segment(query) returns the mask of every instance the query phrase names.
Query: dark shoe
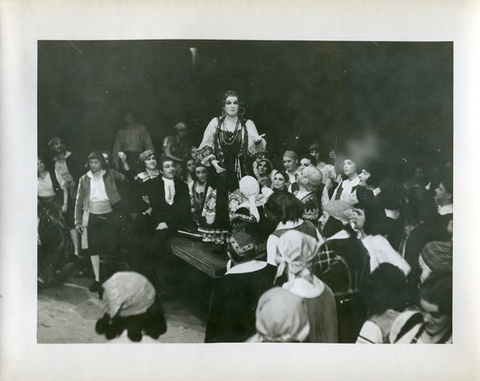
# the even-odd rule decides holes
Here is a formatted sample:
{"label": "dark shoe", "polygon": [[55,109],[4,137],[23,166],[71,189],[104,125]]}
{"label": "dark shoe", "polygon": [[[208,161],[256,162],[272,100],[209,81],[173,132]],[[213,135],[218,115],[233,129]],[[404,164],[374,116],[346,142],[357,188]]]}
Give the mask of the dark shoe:
{"label": "dark shoe", "polygon": [[101,285],[98,281],[94,281],[90,287],[89,286],[89,291],[92,292],[100,292],[102,289]]}

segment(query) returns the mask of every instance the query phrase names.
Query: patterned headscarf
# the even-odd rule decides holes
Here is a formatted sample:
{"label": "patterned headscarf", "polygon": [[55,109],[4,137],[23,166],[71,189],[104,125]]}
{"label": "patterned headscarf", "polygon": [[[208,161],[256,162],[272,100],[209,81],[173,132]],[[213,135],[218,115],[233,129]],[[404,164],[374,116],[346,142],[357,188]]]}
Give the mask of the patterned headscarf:
{"label": "patterned headscarf", "polygon": [[143,275],[133,272],[117,272],[102,285],[104,290],[103,297],[105,307],[105,311],[113,318],[118,314],[122,317],[144,314],[155,301],[156,293],[154,287]]}
{"label": "patterned headscarf", "polygon": [[250,341],[271,342],[302,342],[307,338],[310,328],[306,307],[302,299],[298,296],[280,287],[275,287],[264,293],[260,298],[256,312],[256,323],[257,335]]}
{"label": "patterned headscarf", "polygon": [[294,281],[295,277],[300,276],[309,275],[312,263],[320,246],[319,242],[312,237],[296,230],[289,230],[280,237],[277,247],[277,254],[275,260],[278,264],[276,277],[275,280],[287,270],[288,272],[288,281],[286,287]]}
{"label": "patterned headscarf", "polygon": [[298,154],[295,152],[291,150],[286,150],[283,156],[283,157],[287,157],[292,159],[296,161],[298,161]]}

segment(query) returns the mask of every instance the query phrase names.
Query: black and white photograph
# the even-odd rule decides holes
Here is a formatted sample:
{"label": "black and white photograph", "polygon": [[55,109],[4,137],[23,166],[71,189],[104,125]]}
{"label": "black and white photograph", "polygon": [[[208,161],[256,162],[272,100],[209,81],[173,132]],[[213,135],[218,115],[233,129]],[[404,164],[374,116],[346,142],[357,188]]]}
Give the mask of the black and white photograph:
{"label": "black and white photograph", "polygon": [[[443,42],[207,41],[38,41],[38,341],[64,343],[154,341],[176,343],[225,342],[394,343],[452,343],[453,193],[453,43]],[[302,299],[307,311],[289,306],[279,289],[284,288]],[[134,291],[136,276],[149,286]],[[139,323],[153,313],[153,328]],[[144,306],[144,291],[156,291]],[[121,305],[131,308],[140,302],[141,308],[123,312]],[[430,275],[439,278],[428,287]],[[262,296],[271,301],[262,308]]]}
{"label": "black and white photograph", "polygon": [[[13,116],[18,113],[19,130],[2,143],[2,181],[8,192],[2,196],[2,252],[0,300],[0,339],[14,343],[0,360],[6,379],[29,379],[38,372],[42,380],[107,380],[123,369],[119,379],[226,379],[293,379],[297,363],[304,378],[319,379],[323,366],[330,379],[381,377],[391,366],[393,379],[456,379],[479,374],[471,354],[465,355],[466,340],[476,340],[472,283],[475,193],[469,180],[475,173],[475,137],[467,127],[464,90],[472,60],[459,55],[467,46],[457,29],[464,12],[451,5],[433,7],[430,19],[455,9],[450,28],[435,27],[435,34],[403,32],[409,37],[395,37],[386,24],[393,9],[370,5],[386,18],[370,29],[347,11],[357,30],[332,24],[332,33],[322,31],[309,7],[327,23],[318,5],[280,11],[256,5],[242,14],[229,9],[230,24],[212,2],[200,12],[196,3],[153,5],[74,4],[59,9],[58,27],[46,24],[56,20],[52,1],[22,14],[21,20],[37,20],[25,29],[24,57],[2,89],[3,126],[16,126]],[[37,363],[19,370],[22,355],[39,356]],[[16,66],[8,55],[3,75]],[[159,23],[154,26],[152,8],[159,12]],[[35,153],[37,165],[36,189],[33,181]],[[413,11],[407,25],[419,19]],[[449,361],[456,366],[441,373]],[[6,100],[9,93],[21,102]],[[280,28],[277,35],[266,24]],[[341,16],[340,7],[329,9]],[[13,49],[12,39],[3,50]]]}

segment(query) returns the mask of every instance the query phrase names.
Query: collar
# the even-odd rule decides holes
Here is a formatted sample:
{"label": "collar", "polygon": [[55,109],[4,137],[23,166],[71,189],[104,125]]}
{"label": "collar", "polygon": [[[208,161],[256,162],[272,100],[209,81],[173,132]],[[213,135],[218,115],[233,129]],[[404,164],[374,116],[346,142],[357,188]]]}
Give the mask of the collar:
{"label": "collar", "polygon": [[[86,175],[92,179],[95,179],[95,177],[91,171],[92,170],[89,170]],[[100,177],[103,177],[105,175],[106,171],[107,170],[102,169],[100,173]]]}
{"label": "collar", "polygon": [[303,199],[312,193],[311,191],[301,190],[300,189],[296,195],[297,199],[301,200]]}
{"label": "collar", "polygon": [[351,185],[352,187],[358,185],[360,180],[358,174],[356,178],[355,176],[355,178],[351,180],[348,178],[345,180],[344,180],[346,183]]}
{"label": "collar", "polygon": [[453,214],[453,204],[448,204],[450,205],[446,205],[439,207],[438,208],[438,214],[443,215],[449,214]]}
{"label": "collar", "polygon": [[395,220],[399,219],[400,215],[400,212],[397,210],[384,209],[386,217],[390,218],[394,220]]}
{"label": "collar", "polygon": [[276,228],[276,230],[289,229],[291,229],[299,226],[304,222],[303,219],[298,219],[298,221],[287,221],[286,223],[280,222],[278,224]]}
{"label": "collar", "polygon": [[57,155],[54,157],[54,161],[62,160],[66,160],[67,158],[71,156],[72,153],[70,151],[66,151],[64,155],[62,156],[64,157],[59,157],[59,155]]}
{"label": "collar", "polygon": [[326,239],[326,241],[328,241],[336,239],[348,239],[350,236],[348,232],[344,230],[342,230],[336,233],[332,236]]}
{"label": "collar", "polygon": [[310,299],[315,298],[321,295],[325,289],[324,283],[319,280],[315,275],[313,278],[313,284],[302,278],[296,278],[291,286],[288,285],[288,283],[284,284],[284,288],[288,289],[291,292],[301,297]]}
{"label": "collar", "polygon": [[154,177],[147,172],[145,171],[138,174],[137,177],[141,179],[141,180],[145,180],[152,179],[158,177],[159,173],[159,171],[157,168],[156,172],[153,173]]}
{"label": "collar", "polygon": [[162,179],[165,183],[170,184],[174,184],[174,179],[167,179],[162,176]]}
{"label": "collar", "polygon": [[267,266],[267,262],[263,261],[255,260],[250,261],[233,266],[231,259],[230,259],[227,264],[227,271],[225,275],[234,274],[238,274],[249,273],[261,270]]}

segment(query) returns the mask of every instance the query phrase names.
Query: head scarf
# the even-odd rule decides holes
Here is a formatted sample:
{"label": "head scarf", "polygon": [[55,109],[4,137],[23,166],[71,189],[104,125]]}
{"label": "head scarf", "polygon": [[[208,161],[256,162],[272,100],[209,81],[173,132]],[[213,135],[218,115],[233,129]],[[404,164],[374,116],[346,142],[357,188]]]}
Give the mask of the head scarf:
{"label": "head scarf", "polygon": [[354,210],[353,206],[342,200],[332,201],[327,203],[323,208],[326,213],[332,217],[340,221],[345,225],[349,223],[352,216]]}
{"label": "head scarf", "polygon": [[261,162],[265,162],[269,165],[270,171],[273,170],[273,165],[271,161],[269,159],[265,158],[261,158],[256,161],[257,165],[261,163]]}
{"label": "head scarf", "polygon": [[302,299],[288,291],[279,287],[275,287],[264,293],[260,298],[256,312],[256,327],[257,331],[256,340],[251,341],[272,342],[302,342],[307,338],[310,328],[306,307]]}
{"label": "head scarf", "polygon": [[258,182],[253,176],[245,176],[240,180],[239,184],[239,188],[244,197],[248,199],[249,197],[254,196],[254,197],[258,196],[260,190]]}
{"label": "head scarf", "polygon": [[433,271],[447,269],[451,270],[453,265],[452,241],[444,242],[438,241],[434,241],[426,244],[423,249],[421,255],[426,265]]}
{"label": "head scarf", "polygon": [[306,179],[309,182],[307,183],[315,188],[316,188],[322,184],[322,179],[323,177],[321,172],[317,167],[313,166],[309,166],[303,169],[302,170],[302,177]]}
{"label": "head scarf", "polygon": [[259,183],[254,177],[250,176],[244,176],[239,183],[239,188],[242,195],[249,201],[249,205],[250,213],[256,218],[257,222],[261,219],[256,205],[256,200],[259,194],[260,190]]}
{"label": "head scarf", "polygon": [[301,277],[310,274],[310,270],[314,259],[320,246],[318,241],[312,237],[296,230],[289,230],[280,237],[277,246],[277,250],[276,261],[278,265],[277,272],[275,280],[287,270],[288,272],[288,282],[284,287],[288,289],[298,275]]}
{"label": "head scarf", "polygon": [[113,318],[118,314],[122,317],[138,315],[145,313],[155,300],[156,294],[154,287],[143,275],[133,272],[117,272],[102,285],[104,290],[103,297],[105,307],[105,311]]}
{"label": "head scarf", "polygon": [[298,157],[297,153],[291,150],[286,150],[283,156],[283,157],[287,157],[292,159],[298,161]]}
{"label": "head scarf", "polygon": [[154,154],[153,150],[147,149],[139,155],[139,160],[140,162],[144,162],[149,156]]}

